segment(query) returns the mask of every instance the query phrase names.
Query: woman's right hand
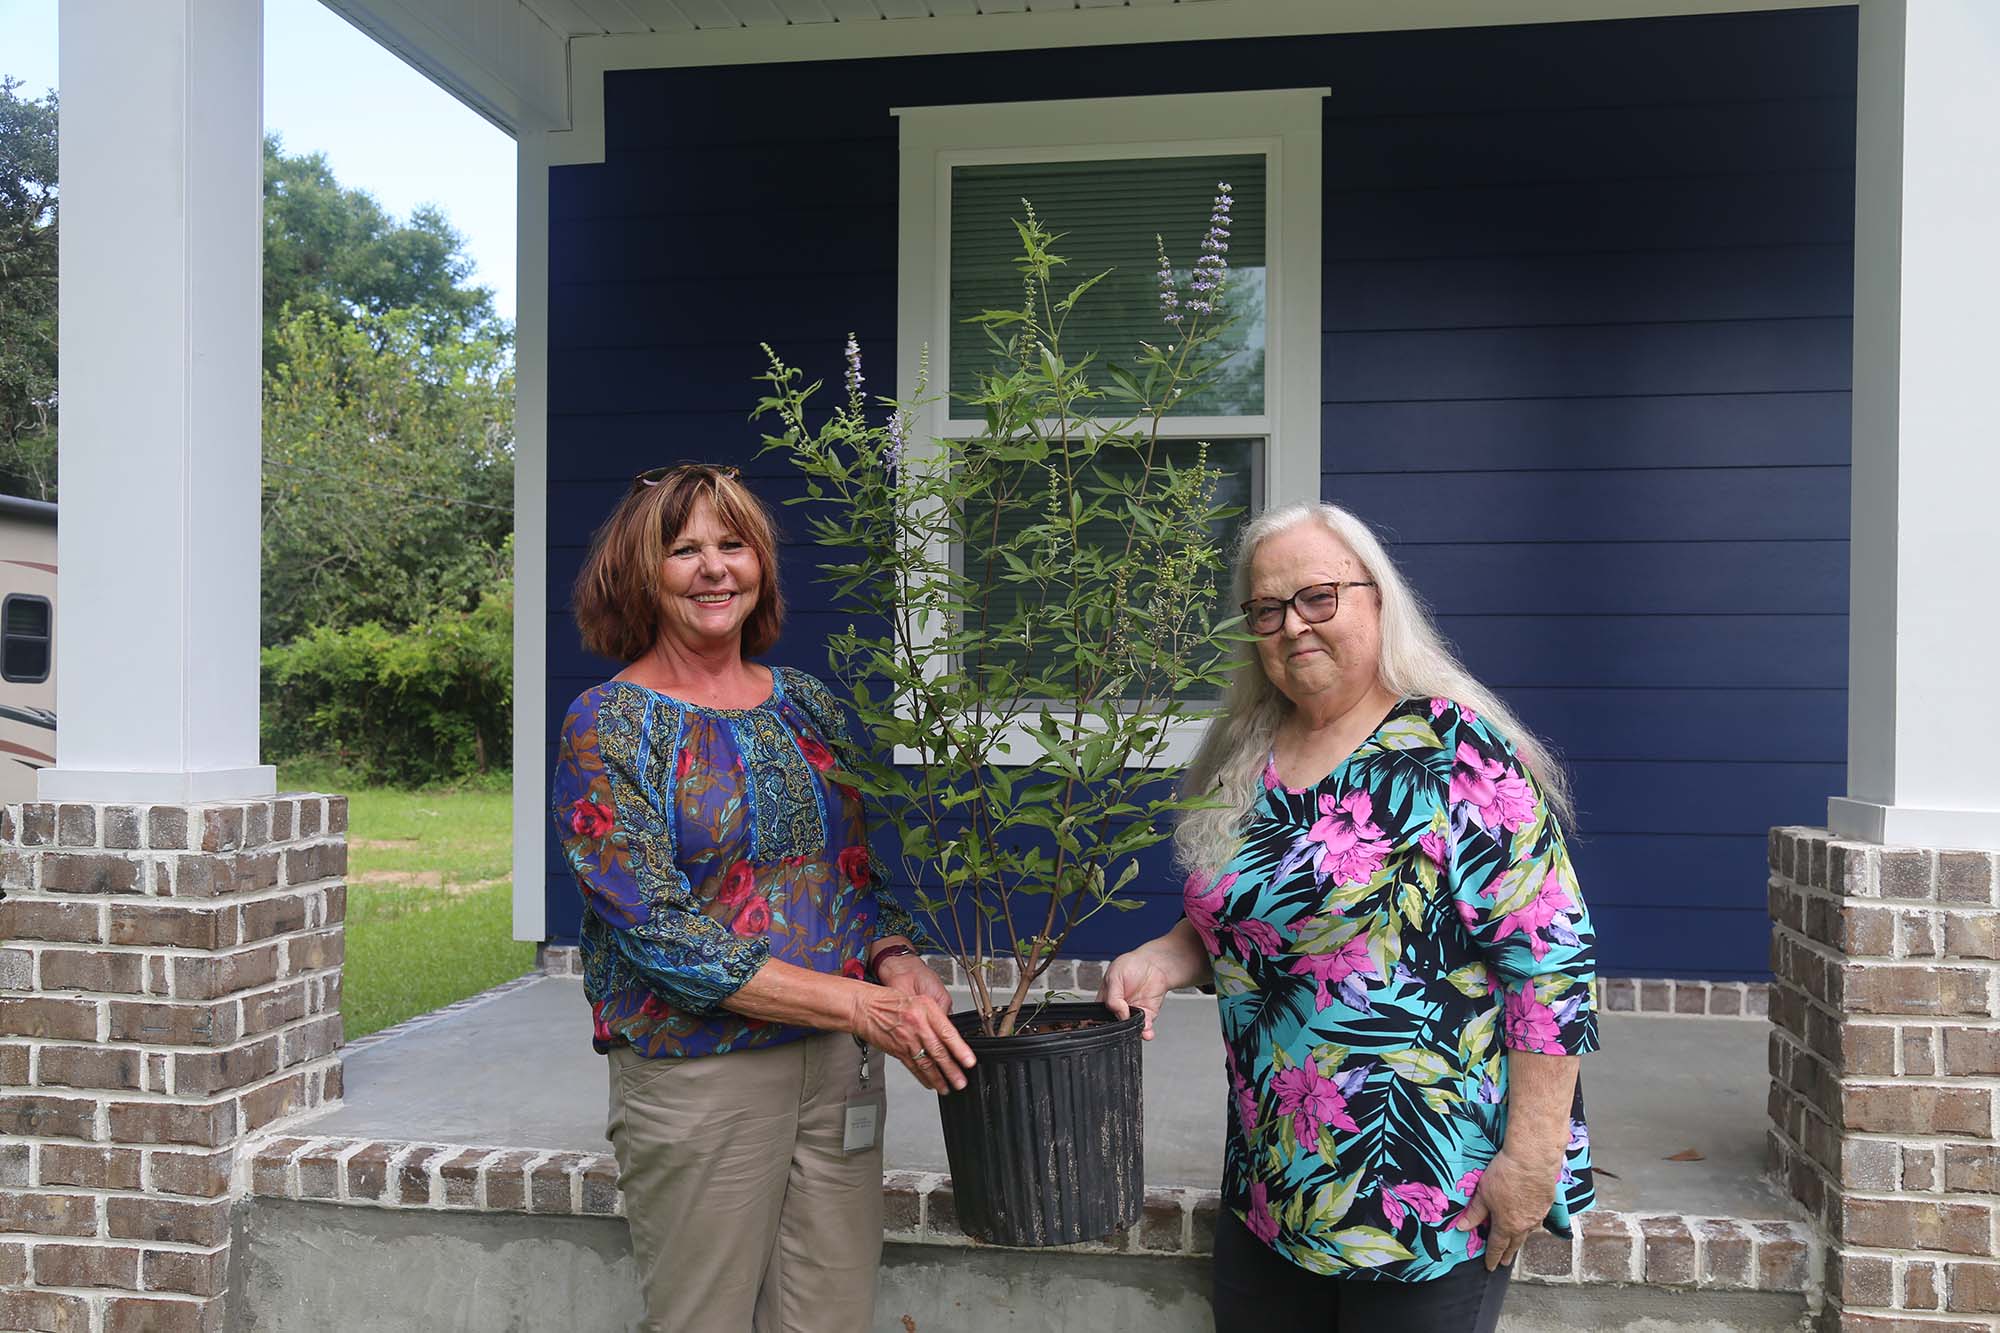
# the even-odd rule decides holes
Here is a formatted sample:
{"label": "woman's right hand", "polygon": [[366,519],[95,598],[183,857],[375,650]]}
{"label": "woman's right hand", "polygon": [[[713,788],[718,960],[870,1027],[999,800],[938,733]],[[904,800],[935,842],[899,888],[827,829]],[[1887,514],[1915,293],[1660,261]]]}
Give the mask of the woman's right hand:
{"label": "woman's right hand", "polygon": [[1118,957],[1108,966],[1097,997],[1120,1021],[1127,1018],[1134,1007],[1144,1014],[1142,1037],[1149,1042],[1155,1037],[1154,1023],[1165,997],[1176,985],[1152,945],[1148,944]]}
{"label": "woman's right hand", "polygon": [[1190,923],[1184,919],[1166,934],[1114,959],[1107,969],[1098,993],[1098,1001],[1106,1006],[1117,1019],[1126,1019],[1134,1007],[1144,1014],[1142,1038],[1149,1041],[1155,1037],[1154,1023],[1167,994],[1177,988],[1205,983],[1210,975],[1208,954]]}
{"label": "woman's right hand", "polygon": [[848,1028],[855,1036],[901,1061],[924,1087],[941,1094],[966,1087],[965,1071],[974,1065],[975,1057],[941,1006],[934,999],[868,983],[855,983],[852,1020]]}

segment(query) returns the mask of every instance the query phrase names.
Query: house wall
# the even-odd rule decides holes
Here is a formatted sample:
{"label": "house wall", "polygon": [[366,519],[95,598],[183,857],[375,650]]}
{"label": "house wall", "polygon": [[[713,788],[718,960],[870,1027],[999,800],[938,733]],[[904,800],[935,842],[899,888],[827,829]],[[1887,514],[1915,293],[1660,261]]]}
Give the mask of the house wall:
{"label": "house wall", "polygon": [[[1855,19],[1850,9],[813,64],[617,72],[606,76],[607,160],[551,171],[548,472],[550,729],[576,693],[615,669],[581,653],[563,608],[590,533],[635,470],[684,457],[737,461],[775,499],[789,491],[755,455],[758,340],[834,377],[840,340],[855,330],[883,389],[894,358],[897,137],[890,106],[1325,85],[1323,493],[1379,525],[1469,663],[1569,757],[1582,810],[1573,843],[1609,973],[1733,978],[1766,974],[1765,837],[1771,825],[1815,822],[1844,779]],[[795,614],[773,660],[823,670],[822,636],[839,618],[815,604],[812,548],[790,544],[781,573]],[[1143,910],[1093,921],[1070,952],[1103,955],[1172,923],[1179,889],[1162,864]],[[578,900],[551,841],[548,933],[575,935]]]}

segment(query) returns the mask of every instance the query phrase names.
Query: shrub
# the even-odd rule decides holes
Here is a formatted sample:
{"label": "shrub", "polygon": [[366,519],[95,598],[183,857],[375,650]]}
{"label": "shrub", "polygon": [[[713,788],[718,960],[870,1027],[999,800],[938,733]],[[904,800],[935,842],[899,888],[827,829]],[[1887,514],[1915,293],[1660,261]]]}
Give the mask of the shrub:
{"label": "shrub", "polygon": [[[1213,381],[1232,354],[1218,348],[1232,196],[1219,182],[1208,234],[1187,295],[1162,248],[1159,272],[1163,346],[1141,341],[1123,366],[1064,349],[1063,326],[1102,273],[1061,294],[1058,240],[1028,208],[1019,230],[1024,307],[976,315],[1001,356],[961,400],[987,423],[972,437],[921,438],[925,385],[909,400],[865,398],[858,343],[847,345],[846,401],[828,414],[808,404],[817,388],[771,352],[770,393],[759,404],[785,427],[766,439],[805,474],[810,535],[838,555],[822,565],[835,605],[858,619],[828,639],[831,673],[847,687],[871,745],[846,775],[894,824],[917,906],[969,977],[986,1034],[1011,1035],[1031,989],[1074,930],[1099,911],[1137,908],[1138,854],[1170,838],[1178,815],[1207,801],[1177,792],[1182,766],[1168,753],[1175,725],[1209,718],[1244,632],[1219,602],[1227,527],[1238,511],[1217,500],[1221,476],[1200,440],[1176,458],[1166,418]],[[997,955],[1019,963],[1006,987],[989,987],[987,961]]]}
{"label": "shrub", "polygon": [[413,786],[463,782],[494,771],[505,772],[511,761],[512,601],[510,584],[488,589],[472,612],[441,611],[402,631],[370,622],[346,629],[322,627],[263,653],[263,743],[266,760],[286,763],[305,762],[346,772],[368,783]]}

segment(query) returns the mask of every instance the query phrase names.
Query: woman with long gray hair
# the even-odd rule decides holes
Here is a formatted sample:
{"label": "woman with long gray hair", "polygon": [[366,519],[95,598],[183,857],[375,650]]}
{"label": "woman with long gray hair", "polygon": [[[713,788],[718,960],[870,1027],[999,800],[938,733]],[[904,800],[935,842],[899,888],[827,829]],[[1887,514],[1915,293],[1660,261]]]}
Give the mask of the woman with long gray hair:
{"label": "woman with long gray hair", "polygon": [[1373,532],[1350,512],[1322,503],[1264,514],[1245,529],[1234,572],[1247,630],[1255,634],[1188,773],[1188,789],[1214,798],[1180,824],[1175,848],[1189,872],[1182,922],[1109,966],[1100,997],[1119,1017],[1141,1009],[1148,1039],[1170,989],[1212,982],[1219,995],[1229,1096],[1221,1220],[1213,1257],[1217,1332],[1397,1328],[1413,1333],[1490,1333],[1497,1323],[1513,1259],[1538,1225],[1563,1234],[1594,1198],[1576,1058],[1597,1047],[1592,933],[1561,831],[1572,809],[1557,759],[1455,659]]}

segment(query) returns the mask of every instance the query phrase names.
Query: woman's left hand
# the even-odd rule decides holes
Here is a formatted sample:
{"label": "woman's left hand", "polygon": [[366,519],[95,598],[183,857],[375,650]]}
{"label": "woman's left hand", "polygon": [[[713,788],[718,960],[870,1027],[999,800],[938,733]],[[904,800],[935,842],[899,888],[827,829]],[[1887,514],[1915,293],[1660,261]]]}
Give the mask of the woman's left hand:
{"label": "woman's left hand", "polygon": [[876,970],[876,975],[885,987],[920,998],[932,999],[945,1014],[950,1015],[953,1001],[948,989],[929,966],[916,956],[900,954],[883,962]]}
{"label": "woman's left hand", "polygon": [[1553,1202],[1562,1165],[1560,1155],[1544,1164],[1530,1163],[1512,1156],[1504,1148],[1485,1168],[1474,1195],[1455,1224],[1456,1230],[1471,1231],[1486,1223],[1488,1227],[1484,1259],[1489,1272],[1514,1261],[1527,1238],[1543,1223]]}

